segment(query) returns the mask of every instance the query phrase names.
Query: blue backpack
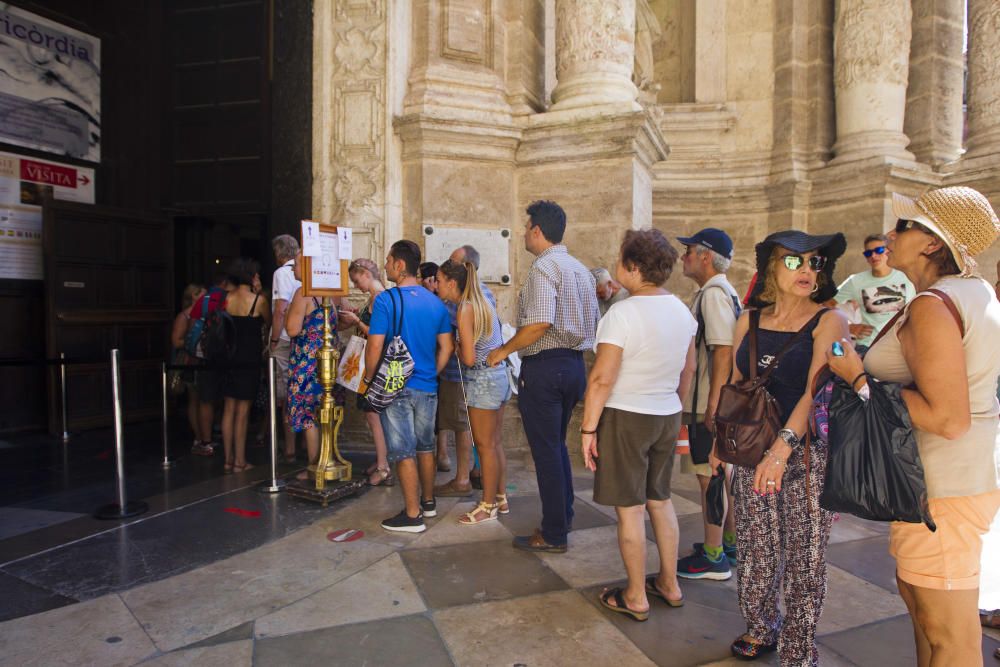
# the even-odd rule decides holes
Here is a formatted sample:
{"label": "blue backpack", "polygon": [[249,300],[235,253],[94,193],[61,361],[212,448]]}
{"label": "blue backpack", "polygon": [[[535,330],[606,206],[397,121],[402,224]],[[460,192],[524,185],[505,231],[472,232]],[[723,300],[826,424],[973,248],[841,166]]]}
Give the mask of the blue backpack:
{"label": "blue backpack", "polygon": [[[201,310],[201,316],[192,322],[185,336],[185,350],[191,355],[198,358],[208,358],[203,346],[203,340],[207,323],[209,316],[221,308],[221,303],[224,298],[225,292],[221,290],[213,290],[202,297]],[[214,301],[215,307],[210,308]]]}

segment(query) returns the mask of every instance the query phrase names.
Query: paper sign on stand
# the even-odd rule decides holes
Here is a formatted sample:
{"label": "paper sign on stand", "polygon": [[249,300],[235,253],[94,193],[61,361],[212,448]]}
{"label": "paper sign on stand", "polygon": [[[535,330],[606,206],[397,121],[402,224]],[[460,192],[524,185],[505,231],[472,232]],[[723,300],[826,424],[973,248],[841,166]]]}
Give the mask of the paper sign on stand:
{"label": "paper sign on stand", "polygon": [[349,261],[353,259],[353,243],[352,238],[353,236],[352,229],[348,227],[338,227],[339,257],[341,259]]}
{"label": "paper sign on stand", "polygon": [[307,257],[317,257],[321,256],[322,252],[320,237],[319,222],[303,221],[302,226],[303,255]]}

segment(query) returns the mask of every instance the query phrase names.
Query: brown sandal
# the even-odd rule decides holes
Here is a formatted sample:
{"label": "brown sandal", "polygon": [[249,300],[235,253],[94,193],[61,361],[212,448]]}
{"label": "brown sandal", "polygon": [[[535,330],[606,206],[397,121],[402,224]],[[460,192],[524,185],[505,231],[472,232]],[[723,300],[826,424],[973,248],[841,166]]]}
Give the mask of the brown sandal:
{"label": "brown sandal", "polygon": [[373,472],[369,474],[368,483],[371,486],[393,486],[395,481],[390,468],[386,467],[387,468],[376,468]]}

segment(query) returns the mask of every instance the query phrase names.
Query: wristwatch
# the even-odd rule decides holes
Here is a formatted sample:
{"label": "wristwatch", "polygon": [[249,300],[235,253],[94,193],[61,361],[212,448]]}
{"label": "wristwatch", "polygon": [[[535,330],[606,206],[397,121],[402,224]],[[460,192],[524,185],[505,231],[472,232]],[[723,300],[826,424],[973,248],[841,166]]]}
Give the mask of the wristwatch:
{"label": "wristwatch", "polygon": [[790,447],[794,449],[798,447],[800,443],[800,440],[793,430],[786,428],[778,430],[777,436],[782,440]]}

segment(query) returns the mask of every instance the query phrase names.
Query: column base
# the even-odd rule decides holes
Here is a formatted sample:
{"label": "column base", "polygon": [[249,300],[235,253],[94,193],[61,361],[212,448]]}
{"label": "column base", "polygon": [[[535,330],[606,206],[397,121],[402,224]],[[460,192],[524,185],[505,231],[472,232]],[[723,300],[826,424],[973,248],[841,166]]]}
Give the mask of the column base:
{"label": "column base", "polygon": [[978,157],[990,154],[1000,153],[1000,127],[989,131],[970,135],[966,140],[967,149],[964,158]]}
{"label": "column base", "polygon": [[915,156],[905,149],[910,141],[903,132],[876,130],[855,133],[838,139],[833,148],[834,157],[830,164],[835,165],[875,157],[881,157],[909,162],[915,161]]}
{"label": "column base", "polygon": [[565,81],[560,81],[552,93],[554,103],[550,110],[554,111],[611,105],[624,106],[633,111],[638,111],[643,109],[637,100],[638,91],[632,81],[618,73],[602,72],[588,72],[567,76]]}

